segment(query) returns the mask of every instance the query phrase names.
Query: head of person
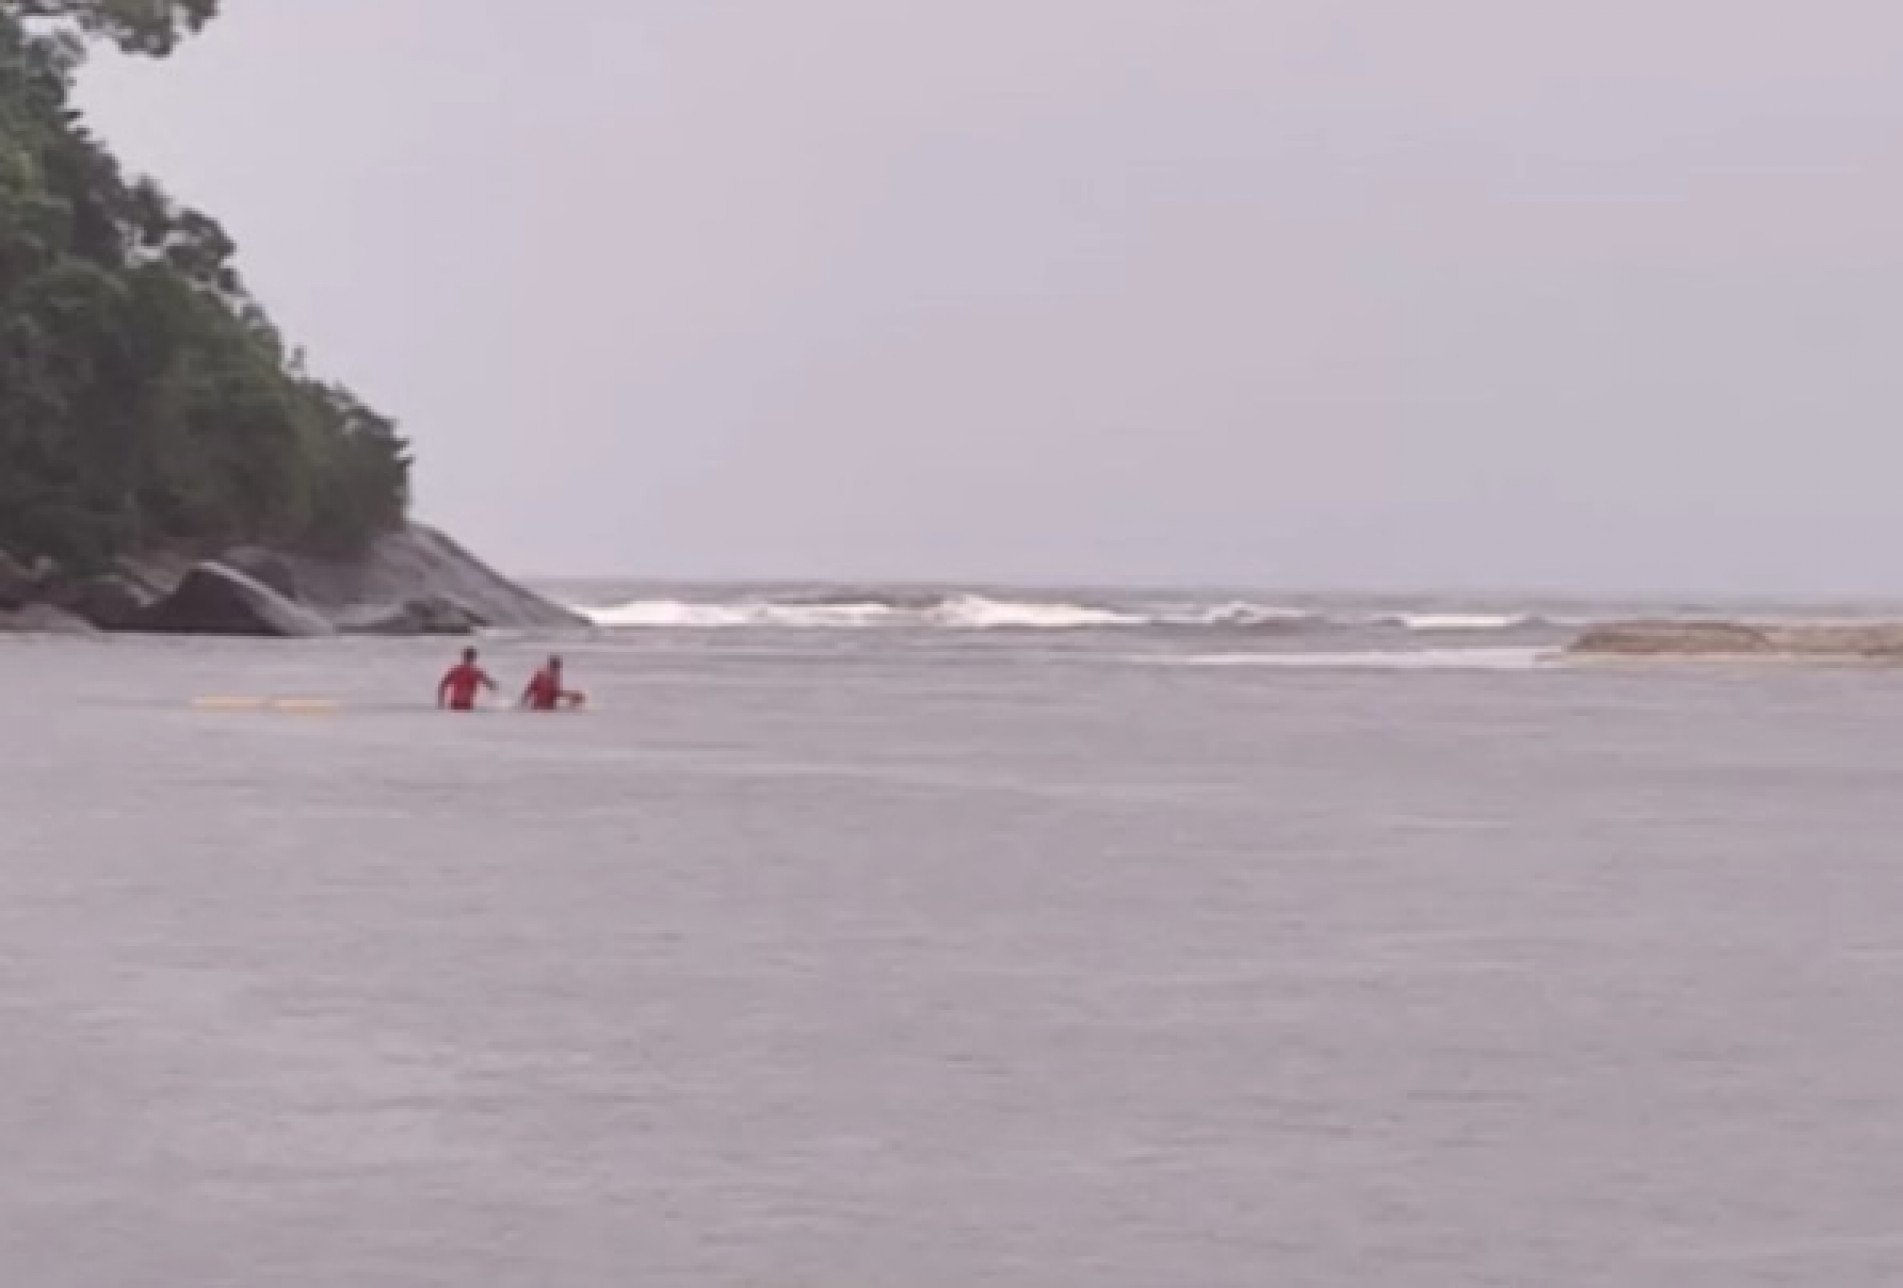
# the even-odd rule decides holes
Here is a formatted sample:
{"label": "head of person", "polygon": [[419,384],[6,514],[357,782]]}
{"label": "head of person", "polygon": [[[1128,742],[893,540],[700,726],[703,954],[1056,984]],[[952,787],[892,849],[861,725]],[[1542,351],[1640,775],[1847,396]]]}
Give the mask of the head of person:
{"label": "head of person", "polygon": [[473,647],[466,647],[463,651],[462,656],[464,663],[473,665],[477,661],[478,655],[477,649]]}
{"label": "head of person", "polygon": [[558,655],[552,655],[548,658],[547,667],[550,673],[556,675],[560,675],[563,669],[563,659]]}

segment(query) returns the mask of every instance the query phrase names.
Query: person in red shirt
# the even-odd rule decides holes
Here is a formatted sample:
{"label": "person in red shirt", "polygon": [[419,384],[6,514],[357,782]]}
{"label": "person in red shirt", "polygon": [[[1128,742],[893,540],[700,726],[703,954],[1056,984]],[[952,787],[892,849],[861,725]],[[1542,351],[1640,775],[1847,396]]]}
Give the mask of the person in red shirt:
{"label": "person in red shirt", "polygon": [[460,712],[473,711],[478,691],[484,688],[495,692],[497,685],[478,664],[476,648],[466,648],[461,663],[451,668],[440,681],[437,696],[438,707]]}
{"label": "person in red shirt", "polygon": [[584,699],[582,693],[563,688],[563,662],[559,656],[551,656],[544,667],[533,676],[522,696],[521,705],[535,712],[551,712],[566,707],[579,707]]}

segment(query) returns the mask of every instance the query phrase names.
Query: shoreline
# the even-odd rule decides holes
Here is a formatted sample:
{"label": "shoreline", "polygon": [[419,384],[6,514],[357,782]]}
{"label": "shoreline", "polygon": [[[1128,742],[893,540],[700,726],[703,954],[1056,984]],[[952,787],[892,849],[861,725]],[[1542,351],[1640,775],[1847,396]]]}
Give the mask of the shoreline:
{"label": "shoreline", "polygon": [[31,568],[0,555],[0,635],[186,635],[273,638],[469,636],[488,631],[581,632],[592,626],[585,617],[503,575],[441,530],[412,522],[377,539],[362,556],[344,561],[243,546],[202,561],[168,553],[122,557],[109,570],[77,578],[45,560]]}
{"label": "shoreline", "polygon": [[797,591],[777,596],[754,584],[644,583],[642,590],[677,589],[680,600],[632,601],[622,609],[667,609],[613,621],[614,611],[573,607],[580,585],[635,587],[625,579],[540,578],[538,587],[504,575],[440,529],[414,522],[380,538],[358,559],[337,560],[244,546],[200,562],[176,553],[128,557],[90,578],[69,578],[44,563],[29,571],[0,554],[0,635],[154,634],[286,638],[580,634],[623,627],[638,633],[702,630],[837,631],[878,626],[1033,638],[1094,631],[1165,634],[1228,648],[1252,640],[1274,653],[1307,654],[1338,630],[1345,646],[1403,656],[1421,651],[1459,653],[1535,645],[1539,667],[1650,667],[1879,669],[1903,664],[1903,615],[1885,606],[1834,605],[1811,617],[1799,606],[1708,605],[1653,616],[1634,606],[1575,604],[1587,614],[1560,619],[1546,603],[1521,607],[1490,603],[1484,613],[1440,594],[1408,600],[1273,595],[1204,603],[1187,595],[1159,605],[1147,592],[1110,592],[1069,604],[1060,592],[988,601],[976,589],[939,586],[925,600],[902,585],[790,583]]}

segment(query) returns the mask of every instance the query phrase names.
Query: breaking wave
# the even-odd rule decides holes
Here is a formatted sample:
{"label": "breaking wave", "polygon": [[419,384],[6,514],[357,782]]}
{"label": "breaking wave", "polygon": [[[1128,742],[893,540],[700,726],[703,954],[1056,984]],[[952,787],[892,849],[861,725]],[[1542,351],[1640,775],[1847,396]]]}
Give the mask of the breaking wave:
{"label": "breaking wave", "polygon": [[598,626],[611,629],[729,629],[733,628],[844,629],[877,625],[895,616],[897,611],[885,605],[848,603],[800,605],[769,603],[703,603],[675,600],[639,600],[617,606],[598,608],[581,607],[576,610]]}
{"label": "breaking wave", "polygon": [[1141,626],[1147,624],[1143,615],[1086,605],[997,600],[975,595],[961,595],[947,599],[924,613],[932,624],[952,628],[977,629],[1073,629]]}
{"label": "breaking wave", "polygon": [[1147,620],[1139,615],[1085,605],[998,600],[975,595],[937,596],[901,602],[884,598],[847,598],[829,595],[720,603],[673,600],[640,600],[613,607],[577,609],[599,626],[612,629],[693,629],[772,628],[793,630],[854,629],[898,625],[952,629],[1074,629],[1143,626]]}
{"label": "breaking wave", "polygon": [[1395,613],[1378,619],[1380,624],[1420,633],[1443,634],[1470,634],[1533,628],[1553,624],[1540,616],[1527,614],[1436,613]]}
{"label": "breaking wave", "polygon": [[603,606],[577,605],[577,610],[602,629],[713,631],[751,629],[830,631],[900,628],[963,631],[1016,631],[1145,630],[1155,632],[1210,632],[1254,635],[1305,634],[1349,630],[1434,635],[1486,635],[1548,627],[1554,623],[1533,614],[1462,612],[1357,612],[1234,600],[1219,602],[1077,602],[1061,599],[1015,598],[971,592],[844,588],[833,588],[724,598],[643,598]]}

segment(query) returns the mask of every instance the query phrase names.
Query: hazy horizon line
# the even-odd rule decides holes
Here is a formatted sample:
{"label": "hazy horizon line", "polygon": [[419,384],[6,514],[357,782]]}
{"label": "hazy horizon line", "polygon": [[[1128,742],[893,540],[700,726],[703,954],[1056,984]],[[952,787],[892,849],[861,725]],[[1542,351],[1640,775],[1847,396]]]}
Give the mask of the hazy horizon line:
{"label": "hazy horizon line", "polygon": [[1396,599],[1604,604],[1841,605],[1903,607],[1903,589],[1817,591],[1704,588],[1565,589],[1533,586],[1436,585],[1421,583],[1360,584],[1211,580],[1107,579],[1101,577],[1037,578],[991,575],[857,575],[846,573],[789,574],[589,572],[513,572],[508,575],[531,586],[580,588],[589,586],[681,590],[865,589],[911,591],[1075,592],[1085,594],[1139,594],[1317,598],[1344,601]]}

